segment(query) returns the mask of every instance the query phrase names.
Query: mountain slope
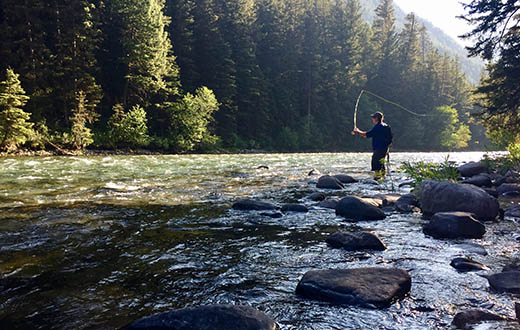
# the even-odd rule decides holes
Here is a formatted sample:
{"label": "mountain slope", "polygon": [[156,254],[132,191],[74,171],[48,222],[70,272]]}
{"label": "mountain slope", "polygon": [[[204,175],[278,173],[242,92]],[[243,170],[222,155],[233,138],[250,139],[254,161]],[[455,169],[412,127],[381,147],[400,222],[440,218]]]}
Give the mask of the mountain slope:
{"label": "mountain slope", "polygon": [[[459,59],[461,68],[466,73],[469,83],[478,84],[481,74],[484,69],[484,62],[477,58],[467,58],[467,51],[458,42],[428,21],[419,17],[421,22],[427,29],[431,39],[437,49],[442,52]],[[360,0],[360,2],[364,8],[364,16],[367,21],[372,22],[375,15],[375,10],[381,0]],[[399,31],[404,25],[406,13],[394,3],[397,30]]]}

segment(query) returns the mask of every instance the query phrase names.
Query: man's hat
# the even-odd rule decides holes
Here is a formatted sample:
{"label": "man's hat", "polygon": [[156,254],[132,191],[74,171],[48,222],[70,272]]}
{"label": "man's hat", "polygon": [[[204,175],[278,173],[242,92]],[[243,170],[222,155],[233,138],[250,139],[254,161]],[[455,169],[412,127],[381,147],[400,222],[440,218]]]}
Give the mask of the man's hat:
{"label": "man's hat", "polygon": [[371,117],[374,118],[378,118],[380,121],[383,120],[384,116],[382,112],[376,112],[372,114]]}

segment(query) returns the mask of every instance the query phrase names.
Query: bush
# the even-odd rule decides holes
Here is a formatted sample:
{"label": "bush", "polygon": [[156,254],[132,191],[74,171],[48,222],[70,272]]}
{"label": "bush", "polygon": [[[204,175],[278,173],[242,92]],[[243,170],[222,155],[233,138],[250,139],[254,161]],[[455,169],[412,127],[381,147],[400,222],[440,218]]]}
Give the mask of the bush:
{"label": "bush", "polygon": [[131,110],[125,113],[123,106],[120,104],[116,104],[113,108],[114,112],[109,121],[110,131],[110,136],[113,144],[126,147],[142,147],[147,146],[150,142],[150,138],[148,135],[147,119],[145,110],[139,105],[133,106]]}
{"label": "bush", "polygon": [[429,179],[437,181],[442,181],[455,182],[460,176],[457,167],[454,163],[449,161],[449,157],[445,157],[447,158],[441,163],[427,163],[423,161],[418,162],[414,163],[408,162],[404,162],[400,169],[407,174],[415,181],[415,185],[418,186],[425,180]]}

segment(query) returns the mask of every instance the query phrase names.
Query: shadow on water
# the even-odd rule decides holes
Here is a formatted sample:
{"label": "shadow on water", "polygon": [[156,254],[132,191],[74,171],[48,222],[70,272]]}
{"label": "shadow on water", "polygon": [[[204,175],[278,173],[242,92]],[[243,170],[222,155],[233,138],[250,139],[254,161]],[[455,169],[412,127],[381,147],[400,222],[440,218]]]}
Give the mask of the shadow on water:
{"label": "shadow on water", "polygon": [[[488,232],[482,240],[442,241],[423,236],[420,214],[403,215],[390,212],[384,221],[353,224],[335,216],[334,210],[320,208],[305,197],[316,190],[307,174],[309,169],[318,168],[325,174],[347,173],[362,177],[368,174],[363,169],[369,157],[365,154],[291,155],[116,157],[68,158],[58,163],[53,158],[5,160],[0,183],[0,323],[2,328],[23,329],[114,329],[143,316],[170,309],[214,303],[247,304],[263,310],[278,322],[282,329],[415,329],[447,327],[456,312],[468,308],[485,308],[512,317],[512,297],[492,292],[481,273],[458,273],[448,265],[455,256],[470,256],[497,271],[508,262],[518,257],[517,224],[509,220],[488,225]],[[355,307],[335,306],[298,297],[294,293],[298,281],[305,272],[312,269],[360,267],[364,266],[393,266],[407,269],[413,278],[412,291],[407,298],[383,310],[368,310]],[[352,231],[361,229],[373,231],[379,235],[389,248],[383,252],[352,252],[330,249],[325,243],[326,236],[338,230]],[[298,202],[310,207],[309,214],[289,213],[278,219],[262,216],[260,212],[240,212],[229,209],[237,197],[252,197],[266,199],[275,203]],[[328,196],[339,197],[351,194],[369,194],[387,191],[388,187],[355,184],[340,192],[326,192]],[[413,158],[442,159],[443,155],[417,154]],[[268,165],[270,169],[257,169],[258,165]],[[410,155],[403,154],[396,159],[408,159]],[[477,252],[484,247],[488,255]]]}

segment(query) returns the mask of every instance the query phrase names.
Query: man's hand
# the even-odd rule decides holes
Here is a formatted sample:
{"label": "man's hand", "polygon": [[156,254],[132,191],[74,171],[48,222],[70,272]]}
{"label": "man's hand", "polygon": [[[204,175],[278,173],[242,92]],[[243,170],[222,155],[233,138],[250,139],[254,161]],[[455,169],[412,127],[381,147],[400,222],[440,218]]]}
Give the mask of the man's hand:
{"label": "man's hand", "polygon": [[352,132],[353,135],[359,134],[360,132],[360,130],[356,127],[355,127]]}

